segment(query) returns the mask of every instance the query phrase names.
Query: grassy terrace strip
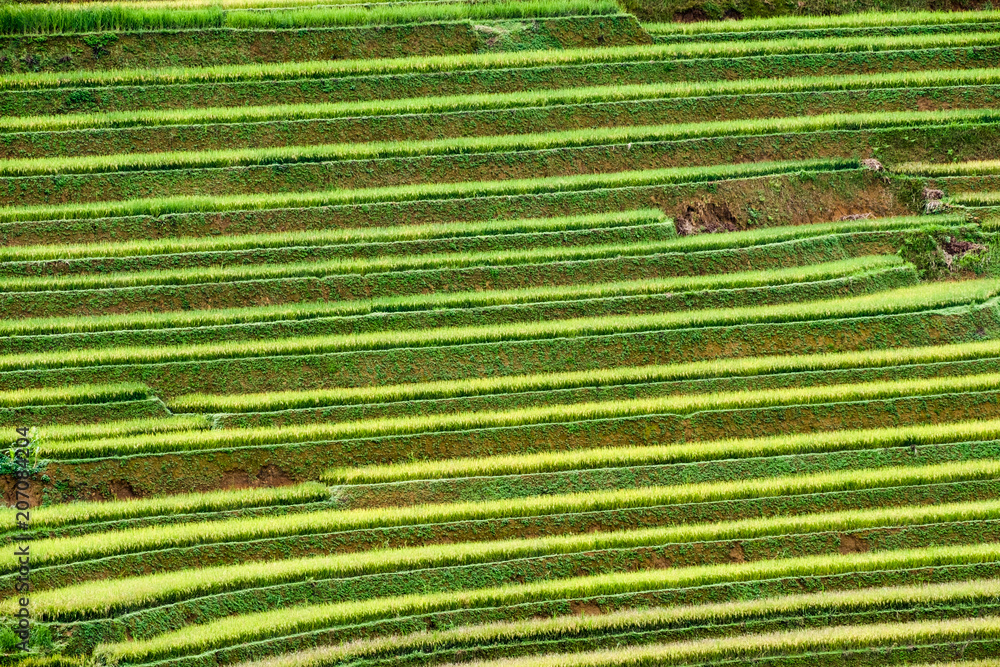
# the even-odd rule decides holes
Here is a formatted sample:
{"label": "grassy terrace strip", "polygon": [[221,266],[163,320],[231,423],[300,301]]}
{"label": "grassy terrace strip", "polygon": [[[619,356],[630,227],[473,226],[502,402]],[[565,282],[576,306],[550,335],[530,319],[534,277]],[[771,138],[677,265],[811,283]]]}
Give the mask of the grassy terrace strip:
{"label": "grassy terrace strip", "polygon": [[[281,267],[273,277],[284,283],[289,290],[271,304],[293,302],[310,293],[308,284],[316,285],[316,280],[302,281],[295,276],[281,276],[283,268],[295,272],[313,262],[323,267],[327,262],[373,260],[380,261],[388,257],[402,257],[404,264],[420,256],[439,259],[463,255],[487,257],[491,254],[543,250],[543,254],[571,247],[598,250],[603,246],[647,243],[675,239],[678,235],[672,222],[643,221],[635,225],[611,225],[594,228],[520,232],[386,242],[288,246],[117,257],[90,257],[36,261],[0,262],[0,276],[13,278],[93,275],[103,273],[110,275],[135,274],[151,271],[166,278],[166,284],[174,283],[171,272],[197,270],[212,272],[218,267],[238,265],[264,267]],[[242,279],[223,281],[224,285],[207,286],[215,280],[195,280],[203,285],[192,289],[226,289]],[[439,275],[443,271],[461,272],[476,269],[468,267],[444,267],[430,266],[425,269]],[[352,280],[347,276],[357,272],[349,271],[334,271],[333,281]],[[474,289],[479,285],[466,281],[455,286]],[[277,283],[271,283],[272,294],[282,294]],[[530,281],[523,280],[516,286],[523,289],[531,285]],[[373,290],[370,297],[387,293]],[[388,277],[381,271],[375,271],[382,278]],[[405,281],[407,276],[390,276]],[[398,293],[414,293],[403,288]],[[260,280],[249,274],[249,280]],[[965,229],[975,230],[969,223]],[[341,298],[351,298],[349,292]],[[514,264],[525,264],[514,259]],[[51,312],[60,312],[55,306]]]}
{"label": "grassy terrace strip", "polygon": [[[626,281],[621,283],[568,286],[553,289],[531,288],[381,297],[334,302],[313,302],[268,306],[204,310],[188,312],[142,313],[80,317],[29,318],[0,320],[0,333],[14,335],[209,326],[243,323],[306,319],[315,317],[360,315],[375,312],[394,312],[565,298],[590,295],[612,295],[624,285],[638,287],[641,281]],[[660,279],[671,289],[684,290],[733,288],[816,280],[902,265],[890,256],[863,256],[802,267],[790,267],[768,271],[745,271],[704,276],[680,276]],[[877,227],[840,223],[764,229],[724,235],[699,235],[687,238],[670,248],[676,252],[694,252],[731,247],[735,248],[782,242],[815,235],[894,227],[896,223],[887,221]],[[900,227],[906,228],[909,219],[896,219]],[[926,219],[915,219],[914,224],[925,224]]]}
{"label": "grassy terrace strip", "polygon": [[121,384],[91,385],[81,385],[53,388],[6,391],[0,391],[0,408],[6,408],[26,406],[81,404],[144,399],[152,397],[150,387],[140,383],[119,383]]}
{"label": "grassy terrace strip", "polygon": [[[762,617],[801,616],[818,612],[833,614],[872,609],[892,608],[900,605],[927,606],[994,600],[1000,593],[996,579],[978,579],[971,581],[920,586],[899,586],[782,596],[767,599],[734,601],[726,603],[624,610],[595,615],[586,614],[520,621],[480,624],[429,632],[418,632],[402,636],[363,640],[350,647],[338,646],[322,647],[244,664],[240,667],[318,667],[335,664],[348,658],[383,653],[403,653],[407,649],[428,652],[442,646],[504,643],[541,638],[574,637],[684,625],[707,624],[728,624]],[[1000,659],[961,663],[962,667],[1000,667]],[[958,667],[956,663],[934,663],[940,667]]]}
{"label": "grassy terrace strip", "polygon": [[[240,588],[268,586],[303,580],[355,576],[366,574],[483,563],[566,553],[731,539],[751,539],[765,536],[863,529],[882,527],[996,519],[1000,514],[1000,500],[984,502],[838,512],[763,519],[750,519],[662,528],[594,533],[520,540],[508,540],[369,551],[321,557],[221,566],[119,579],[111,591],[106,582],[91,582],[38,593],[35,609],[47,619],[59,619],[102,616]],[[17,607],[17,600],[7,599],[0,608],[0,612],[9,613]]]}
{"label": "grassy terrace strip", "polygon": [[541,391],[583,387],[606,386],[700,378],[729,377],[850,368],[868,368],[1000,357],[1000,341],[988,340],[948,345],[793,356],[750,357],[642,367],[620,367],[585,371],[471,379],[450,381],[308,391],[297,391],[231,395],[192,394],[175,397],[168,404],[171,410],[179,412],[230,413],[284,410],[335,405],[344,405]]}
{"label": "grassy terrace strip", "polygon": [[[698,250],[746,247],[739,243],[755,237],[749,236],[739,239],[728,239],[700,244],[676,237],[643,242],[545,246],[531,248],[443,253],[378,255],[353,259],[340,259],[286,263],[228,265],[122,272],[101,272],[100,267],[92,273],[20,278],[0,275],[0,292],[50,292],[64,290],[99,289],[156,285],[185,285],[282,278],[363,275],[468,267],[534,265],[610,258],[637,257]],[[603,287],[577,288],[570,286],[552,291],[556,299],[561,291],[563,300],[576,291],[584,293],[595,291],[612,292],[622,289],[623,284],[608,284]],[[912,222],[896,219],[880,227],[888,230],[935,223],[923,218]],[[772,237],[812,237],[820,235],[810,225]],[[673,280],[678,287],[686,281],[693,286],[699,283],[688,275],[652,280]],[[496,292],[498,302],[505,301],[505,290]],[[442,303],[457,301],[455,297],[441,296]],[[411,303],[420,298],[411,296]],[[477,300],[490,299],[481,295]]]}
{"label": "grassy terrace strip", "polygon": [[429,184],[414,186],[398,186],[352,190],[333,190],[314,192],[212,197],[208,196],[186,196],[52,206],[0,207],[0,223],[25,221],[77,219],[206,211],[237,211],[393,201],[410,201],[415,200],[594,189],[721,180],[764,175],[858,168],[858,160],[825,159],[682,168],[674,168],[548,178]]}
{"label": "grassy terrace strip", "polygon": [[194,151],[16,160],[0,160],[0,176],[14,176],[215,167],[280,163],[346,160],[489,152],[546,150],[552,148],[676,140],[711,136],[822,131],[836,129],[859,129],[905,125],[937,125],[961,122],[988,122],[996,120],[1000,113],[992,109],[958,109],[940,111],[890,112],[755,119],[747,121],[704,122],[675,125],[623,127],[563,131],[540,134],[453,138],[429,141],[402,141],[280,147],[264,149],[238,149],[198,152]]}
{"label": "grassy terrace strip", "polygon": [[55,442],[97,438],[117,438],[142,434],[181,432],[211,428],[211,420],[199,415],[181,415],[173,417],[158,419],[144,419],[101,423],[100,424],[51,426],[38,426],[38,438]]}
{"label": "grassy terrace strip", "polygon": [[216,6],[199,9],[142,6],[138,4],[48,5],[13,4],[0,7],[0,35],[62,35],[66,34],[135,31],[230,29],[285,29],[342,26],[388,25],[420,22],[497,19],[522,19],[554,16],[609,15],[621,13],[619,7],[611,0],[501,0],[486,2],[456,2],[434,3],[413,2],[372,4],[349,6],[318,6],[285,10],[278,8],[266,11],[225,10]]}
{"label": "grassy terrace strip", "polygon": [[633,294],[658,293],[662,290],[681,292],[715,289],[734,289],[817,281],[905,266],[898,257],[875,255],[810,265],[765,271],[750,271],[721,274],[579,285],[562,287],[446,293],[270,306],[196,311],[191,312],[141,313],[127,315],[13,320],[0,321],[0,331],[14,335],[66,334],[90,332],[222,326],[236,324],[308,320],[317,318],[362,316],[377,313],[392,313],[593,298],[603,298]]}
{"label": "grassy terrace strip", "polygon": [[72,174],[193,168],[208,168],[281,163],[334,161],[495,152],[537,151],[559,148],[681,140],[700,137],[820,132],[834,130],[855,130],[901,126],[944,125],[956,123],[987,123],[1000,119],[1000,111],[992,109],[954,109],[941,111],[909,111],[826,115],[729,121],[699,122],[674,125],[598,128],[523,135],[500,135],[485,137],[464,137],[425,141],[399,141],[280,147],[261,149],[237,149],[196,152],[192,151],[118,155],[0,160],[0,176],[10,177],[49,174]]}
{"label": "grassy terrace strip", "polygon": [[[862,255],[856,258],[770,271],[749,271],[700,276],[684,276],[547,288],[523,288],[430,294],[413,294],[331,302],[317,302],[172,313],[139,313],[70,319],[63,317],[0,320],[0,332],[18,334],[51,332],[55,333],[178,326],[199,326],[332,316],[431,309],[613,295],[622,291],[643,291],[642,283],[662,280],[664,288],[686,290],[766,285],[773,275],[774,284],[814,280],[899,266],[898,261],[887,256]],[[803,225],[760,229],[721,235],[702,235],[631,244],[607,244],[486,253],[459,253],[381,258],[367,261],[307,262],[265,267],[250,266],[236,270],[252,278],[264,277],[252,272],[271,273],[272,277],[293,277],[297,274],[329,276],[333,267],[370,271],[380,266],[414,269],[423,267],[444,269],[474,262],[533,265],[594,259],[719,251],[758,247],[798,240],[864,232],[899,231],[936,224],[947,225],[960,223],[961,217],[943,217],[934,219],[901,217],[872,221]],[[220,276],[212,268],[155,274],[174,277]],[[152,282],[150,272],[137,272],[134,280]],[[121,274],[108,274],[124,281]]]}
{"label": "grassy terrace strip", "polygon": [[[11,246],[0,248],[0,261],[39,261],[61,259],[138,256],[163,254],[236,250],[343,243],[390,243],[417,240],[511,233],[557,231],[565,229],[589,229],[662,223],[668,220],[659,209],[638,209],[632,211],[561,217],[449,223],[407,226],[341,229],[232,236],[189,237],[71,245]],[[719,235],[700,235],[661,241],[663,248],[679,252],[690,252],[745,247],[831,234],[940,226],[959,225],[965,222],[964,214],[933,216],[903,216],[865,220],[761,228]],[[879,262],[893,262],[892,258],[871,256],[844,261],[873,262],[872,266],[888,266]],[[706,275],[705,279],[726,280],[727,278]],[[811,267],[797,267],[801,271],[811,271]],[[0,332],[5,332],[4,325],[0,320]]]}
{"label": "grassy terrace strip", "polygon": [[[257,517],[145,527],[103,533],[99,541],[92,535],[36,540],[32,545],[32,563],[52,565],[95,559],[107,556],[203,544],[253,540],[272,537],[318,534],[379,527],[396,527],[493,518],[535,517],[550,515],[707,502],[719,500],[754,498],[991,479],[1000,477],[1000,460],[987,459],[925,466],[904,466],[737,481],[540,496],[501,500],[354,510],[329,510],[274,517]],[[17,571],[17,557],[12,553],[0,556],[0,571],[7,574]]]}
{"label": "grassy terrace strip", "polygon": [[336,468],[325,472],[321,479],[332,484],[376,484],[415,480],[527,474],[625,466],[639,466],[738,458],[895,447],[911,447],[949,442],[988,440],[1000,437],[1000,420],[839,431],[822,433],[792,434],[782,436],[654,446],[605,448],[571,452],[562,452],[428,461],[406,464],[352,468]]}
{"label": "grassy terrace strip", "polygon": [[805,321],[910,312],[985,302],[994,297],[1000,289],[1000,279],[982,279],[953,283],[933,283],[850,298],[762,307],[750,307],[618,317],[601,317],[477,327],[462,327],[275,340],[149,348],[117,348],[0,356],[0,370],[55,368],[116,364],[161,363],[167,361],[310,354],[354,350],[377,350],[401,347],[454,345],[501,340],[529,340],[630,332],[771,322]]}
{"label": "grassy terrace strip", "polygon": [[490,53],[384,59],[347,60],[268,64],[232,65],[192,68],[171,68],[14,74],[0,77],[0,90],[12,90],[72,86],[140,85],[232,81],[275,80],[380,74],[397,74],[463,70],[473,70],[648,61],[663,59],[728,58],[775,54],[796,54],[880,51],[986,46],[1000,44],[1000,34],[961,32],[942,35],[807,39],[736,42],[712,42],[678,45],[651,45]]}
{"label": "grassy terrace strip", "polygon": [[[0,248],[0,262],[109,257],[128,257],[152,255],[342,244],[379,243],[432,239],[443,239],[502,234],[531,233],[663,223],[669,221],[661,210],[651,208],[631,211],[545,218],[477,221],[378,228],[357,228],[270,233],[236,236],[194,237],[70,245],[11,246]],[[950,216],[948,220],[961,221],[959,216]]]}
{"label": "grassy terrace strip", "polygon": [[[168,514],[197,513],[273,505],[286,505],[328,500],[331,494],[325,485],[315,482],[307,482],[299,485],[273,488],[244,489],[185,494],[156,498],[110,502],[80,502],[41,507],[32,510],[32,528],[51,528],[76,524],[155,516]],[[12,526],[14,509],[4,510],[10,517]]]}
{"label": "grassy terrace strip", "polygon": [[[720,661],[764,660],[763,656],[788,660],[796,657],[809,660],[810,664],[845,664],[833,656],[846,656],[853,651],[870,650],[866,655],[870,659],[886,660],[891,647],[894,653],[903,653],[902,645],[907,645],[912,653],[924,648],[930,653],[921,652],[922,657],[931,657],[936,650],[962,642],[971,643],[1000,638],[1000,618],[992,616],[987,617],[859,625],[848,625],[722,637],[663,644],[631,645],[585,652],[557,653],[455,663],[447,663],[446,667],[469,665],[476,667],[610,667],[614,666],[715,664]],[[996,665],[997,660],[988,660],[934,663],[943,667],[947,665]]]}
{"label": "grassy terrace strip", "polygon": [[913,162],[893,166],[893,172],[918,176],[963,176],[994,175],[1000,172],[1000,160],[983,160],[981,161],[972,161],[948,163],[935,163]]}
{"label": "grassy terrace strip", "polygon": [[827,16],[789,16],[717,21],[701,21],[690,23],[643,23],[643,27],[649,32],[657,34],[706,35],[718,33],[762,32],[773,31],[846,28],[867,28],[872,27],[990,23],[1000,21],[1000,12],[993,10],[958,12],[914,11],[884,12],[877,11]]}
{"label": "grassy terrace strip", "polygon": [[142,127],[178,125],[261,122],[279,120],[303,120],[403,114],[423,114],[558,105],[568,105],[744,94],[769,94],[794,92],[988,85],[1000,82],[1000,73],[995,68],[958,70],[939,70],[831,76],[790,77],[786,78],[603,86],[508,93],[393,99],[380,101],[181,109],[0,118],[0,132],[46,132],[79,129]]}
{"label": "grassy terrace strip", "polygon": [[822,386],[686,395],[592,403],[565,404],[505,411],[431,415],[423,417],[385,418],[351,422],[239,429],[228,429],[145,435],[113,440],[81,440],[43,445],[41,451],[47,456],[62,459],[87,458],[121,455],[257,446],[301,442],[319,442],[378,436],[490,428],[531,424],[570,422],[654,414],[690,414],[701,411],[874,400],[893,397],[989,391],[1000,385],[1000,374],[979,375]]}
{"label": "grassy terrace strip", "polygon": [[[313,278],[322,277],[309,271],[310,264],[335,281],[350,280],[358,275],[381,274],[375,280],[388,278],[406,281],[409,276],[390,275],[398,270],[390,264],[388,270],[362,268],[361,262],[381,263],[390,258],[398,258],[400,271],[407,272],[413,269],[430,271],[438,275],[443,271],[463,272],[475,269],[464,264],[462,257],[476,261],[474,266],[507,265],[544,265],[562,261],[559,256],[566,248],[585,248],[600,255],[595,259],[582,255],[581,260],[601,260],[610,246],[645,248],[650,243],[675,239],[678,235],[672,222],[641,222],[635,225],[613,225],[595,228],[453,237],[410,241],[291,246],[121,257],[93,257],[72,259],[0,263],[0,281],[5,277],[18,281],[25,277],[66,279],[77,275],[86,289],[103,289],[92,281],[95,274],[107,274],[110,279],[104,289],[115,287],[115,281],[123,276],[139,276],[150,271],[153,284],[202,284],[191,289],[213,289],[207,283],[218,283],[211,275],[227,266],[243,266],[249,273],[232,276],[213,288],[224,290],[243,280],[278,279],[288,288],[279,302],[295,301],[310,293],[304,282],[295,280],[304,269]],[[527,263],[517,253],[541,253],[542,260],[535,262],[533,254],[526,255]],[[474,290],[479,284],[466,281],[455,285]],[[515,286],[524,289],[533,283],[524,279]],[[353,268],[341,270],[335,265],[344,261]],[[399,294],[413,293],[412,289],[399,288]],[[426,257],[430,266],[421,265],[419,257]],[[377,296],[387,292],[372,290],[368,295]],[[255,267],[264,274],[258,277],[250,267]],[[13,288],[9,292],[38,291]],[[139,278],[138,287],[150,282]],[[459,267],[448,266],[458,259]],[[623,248],[622,257],[631,256]],[[207,279],[198,279],[199,271]],[[270,287],[281,290],[275,282]]]}
{"label": "grassy terrace strip", "polygon": [[[908,645],[914,653],[922,648],[933,650],[961,642],[983,641],[1000,637],[1000,617],[987,616],[982,618],[971,618],[863,625],[849,625],[733,636],[664,644],[625,646],[588,652],[543,654],[523,657],[455,663],[448,663],[446,667],[456,667],[460,664],[478,667],[609,667],[619,665],[662,665],[715,664],[702,661],[711,661],[760,659],[763,655],[789,659],[793,656],[808,658],[811,664],[843,664],[831,656],[870,648],[869,659],[875,659],[875,654],[885,661],[890,646],[901,652],[900,645]],[[996,664],[996,660],[988,659],[984,661],[949,663],[958,665]]]}
{"label": "grassy terrace strip", "polygon": [[[297,607],[232,617],[163,634],[148,640],[99,646],[94,653],[95,658],[113,661],[139,662],[178,656],[234,644],[393,615],[429,613],[436,610],[517,604],[534,600],[589,597],[644,590],[709,585],[715,583],[830,574],[995,561],[1000,557],[1000,545],[991,544],[893,551],[851,555],[795,558],[758,562],[602,575],[451,593],[376,599],[361,602]],[[1000,621],[991,618],[995,632],[1000,633]],[[712,639],[710,645],[721,640]]]}
{"label": "grassy terrace strip", "polygon": [[1000,205],[1000,192],[994,191],[976,192],[959,193],[948,198],[948,202],[970,206],[986,206],[990,207]]}
{"label": "grassy terrace strip", "polygon": [[[857,282],[858,293],[893,287],[900,287],[915,282],[915,269],[907,264],[868,262],[862,260],[894,256],[861,256],[857,261],[846,260],[768,271],[710,274],[706,276],[684,276],[656,277],[612,283],[580,283],[551,287],[518,287],[511,289],[431,293],[422,299],[419,291],[411,287],[399,289],[406,296],[328,302],[326,308],[313,301],[293,310],[288,303],[284,310],[286,317],[267,317],[280,309],[265,307],[262,312],[245,314],[259,316],[253,323],[259,325],[269,322],[286,327],[297,321],[307,328],[298,330],[300,335],[312,329],[314,335],[321,333],[357,333],[373,330],[372,326],[362,325],[361,317],[390,318],[402,323],[404,317],[412,322],[422,321],[423,325],[394,326],[390,328],[421,328],[456,323],[478,323],[484,321],[471,316],[462,317],[454,309],[512,307],[538,303],[538,308],[559,308],[562,303],[589,300],[591,309],[584,304],[574,304],[580,309],[568,311],[563,317],[594,315],[604,312],[593,300],[639,295],[667,299],[676,298],[679,293],[701,293],[702,301],[688,301],[687,309],[704,308],[719,304],[738,305],[731,302],[735,293],[720,295],[710,293],[713,289],[745,290],[805,283],[802,291],[769,301],[773,303],[822,298],[830,294],[818,288],[820,283],[841,282]],[[528,271],[534,268],[556,270],[568,261],[555,260],[541,263],[517,263],[499,262],[497,266],[521,266]],[[637,261],[654,263],[658,260],[677,262],[679,253],[654,253],[650,255],[639,255]],[[449,271],[448,267],[431,267],[417,276],[439,276]],[[87,275],[99,273],[102,267],[99,263],[74,268],[87,271]],[[279,284],[295,285],[295,279],[278,276]],[[393,293],[384,289],[373,288],[368,293],[380,294]],[[452,287],[475,287],[475,283],[465,281]],[[0,272],[10,274],[12,267],[0,264]],[[358,290],[349,290],[341,297],[350,299]],[[884,283],[878,278],[893,275],[897,278]],[[585,265],[594,265],[595,259],[584,256]],[[530,315],[536,311],[517,308],[522,315]],[[492,262],[469,269],[483,271]],[[375,280],[396,277],[376,273]],[[513,284],[532,284],[529,280],[522,279]],[[195,256],[207,263],[213,258]],[[668,310],[684,308],[686,304],[679,304]],[[867,289],[862,286],[869,280],[874,280]],[[330,280],[343,280],[346,276],[340,275]],[[221,288],[235,285],[226,281]],[[656,237],[654,232],[640,238]],[[294,296],[281,301],[296,301]],[[200,287],[204,289],[209,281],[204,281]],[[630,253],[622,252],[623,257],[631,257]],[[452,312],[440,313],[444,308]],[[286,332],[282,337],[293,335]],[[307,326],[311,322],[316,328]],[[346,326],[352,322],[357,326]]]}
{"label": "grassy terrace strip", "polygon": [[[0,354],[39,353],[72,349],[216,343],[250,340],[361,334],[374,331],[407,330],[478,325],[485,321],[495,324],[528,321],[547,321],[583,317],[641,315],[650,313],[788,303],[859,295],[918,284],[916,268],[905,265],[853,271],[796,281],[793,274],[773,272],[760,285],[740,285],[720,279],[700,290],[697,282],[654,278],[621,283],[589,285],[585,282],[574,288],[522,288],[493,294],[461,293],[465,298],[434,299],[426,303],[410,302],[418,308],[386,310],[349,308],[350,302],[329,302],[345,304],[341,315],[309,316],[307,310],[300,311],[300,317],[232,325],[185,328],[161,328],[15,337],[0,340]],[[637,261],[652,264],[660,260],[681,262],[680,256],[643,258]],[[67,301],[88,296],[75,292],[64,292]],[[557,272],[561,264],[542,264],[540,269]],[[248,291],[260,283],[239,284]],[[296,281],[280,281],[276,284],[295,286]],[[133,294],[140,298],[157,298],[152,294]],[[41,301],[53,293],[36,293]],[[392,293],[387,289],[373,289],[374,293]],[[430,275],[438,278],[443,274],[433,270]],[[832,274],[834,267],[819,267]],[[281,298],[278,302],[296,301],[292,298]],[[155,293],[161,288],[141,288]],[[616,265],[623,260],[599,263]],[[471,269],[478,273],[494,269]],[[418,291],[401,288],[402,293]]]}
{"label": "grassy terrace strip", "polygon": [[[146,9],[158,9],[187,10],[205,8],[213,9],[222,8],[229,10],[285,10],[295,8],[310,9],[316,7],[339,6],[358,4],[373,4],[371,0],[339,0],[328,5],[318,3],[314,0],[126,0],[128,6]],[[113,0],[70,0],[70,2],[52,3],[34,3],[30,1],[22,4],[44,4],[57,7],[68,7],[78,9],[82,7],[106,8],[121,5]],[[451,2],[465,2],[469,0],[395,0],[404,3]],[[975,15],[980,12],[955,12],[959,16],[966,14]]]}

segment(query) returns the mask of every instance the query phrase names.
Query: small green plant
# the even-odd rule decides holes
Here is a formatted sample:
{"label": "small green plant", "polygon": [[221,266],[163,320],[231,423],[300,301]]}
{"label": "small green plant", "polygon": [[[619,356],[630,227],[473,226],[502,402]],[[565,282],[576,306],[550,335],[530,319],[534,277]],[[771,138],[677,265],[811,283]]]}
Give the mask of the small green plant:
{"label": "small green plant", "polygon": [[0,651],[9,652],[15,648],[20,643],[20,639],[16,635],[8,626],[2,626],[0,629]]}
{"label": "small green plant", "polygon": [[[49,461],[40,458],[40,436],[36,427],[31,427],[28,437],[29,444],[25,446],[18,446],[16,442],[12,442],[3,456],[0,460],[0,475],[11,474],[25,474],[32,475],[45,469]],[[27,456],[17,456],[18,450],[25,450]]]}
{"label": "small green plant", "polygon": [[30,645],[46,651],[52,648],[54,644],[51,630],[48,626],[42,625],[36,625],[32,630],[30,636]]}
{"label": "small green plant", "polygon": [[99,58],[109,53],[109,47],[118,41],[118,36],[113,33],[100,33],[96,34],[88,35],[83,38],[84,43],[91,47],[95,58]]}

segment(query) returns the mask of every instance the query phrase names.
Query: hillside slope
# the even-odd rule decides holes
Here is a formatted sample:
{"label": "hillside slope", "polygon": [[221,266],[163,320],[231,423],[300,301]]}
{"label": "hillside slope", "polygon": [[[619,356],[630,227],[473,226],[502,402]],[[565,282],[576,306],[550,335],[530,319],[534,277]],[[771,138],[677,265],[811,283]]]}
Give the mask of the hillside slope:
{"label": "hillside slope", "polygon": [[0,5],[0,422],[11,448],[0,464],[5,503],[0,563],[3,664],[291,667],[458,664],[497,667],[649,665],[996,665],[1000,649],[1000,152],[1000,12],[976,7],[822,5],[620,5],[602,0],[502,0],[320,5],[302,0],[166,1]]}

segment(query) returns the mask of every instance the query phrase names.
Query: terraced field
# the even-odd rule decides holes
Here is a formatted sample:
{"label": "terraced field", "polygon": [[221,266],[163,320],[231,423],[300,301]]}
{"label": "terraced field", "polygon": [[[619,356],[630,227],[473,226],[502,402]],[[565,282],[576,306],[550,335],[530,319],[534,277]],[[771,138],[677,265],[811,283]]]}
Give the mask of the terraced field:
{"label": "terraced field", "polygon": [[1000,20],[1000,11],[971,4],[947,13],[913,2],[875,14],[867,4],[613,2],[609,0],[410,0],[322,5],[309,0],[151,0],[147,1],[0,4],[0,423],[10,450],[1,460],[0,644],[3,666],[177,665],[183,667],[762,665],[777,667],[892,665],[1000,666]]}

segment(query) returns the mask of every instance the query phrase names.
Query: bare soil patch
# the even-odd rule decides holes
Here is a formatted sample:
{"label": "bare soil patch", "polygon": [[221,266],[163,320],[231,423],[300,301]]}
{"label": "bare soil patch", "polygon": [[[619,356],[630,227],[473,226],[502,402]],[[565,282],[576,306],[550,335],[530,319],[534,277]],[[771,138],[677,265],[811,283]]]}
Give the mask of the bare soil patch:
{"label": "bare soil patch", "polygon": [[679,234],[685,236],[693,234],[737,231],[741,228],[735,216],[727,204],[701,201],[697,201],[687,205],[684,213],[676,219],[676,227]]}
{"label": "bare soil patch", "polygon": [[129,500],[141,498],[143,495],[136,491],[132,485],[128,481],[121,479],[110,481],[108,486],[116,500]]}
{"label": "bare soil patch", "polygon": [[868,552],[870,548],[867,542],[855,536],[847,534],[841,534],[840,539],[839,553],[843,554],[864,553]]}
{"label": "bare soil patch", "polygon": [[[18,500],[15,487],[17,480],[9,475],[0,476],[0,491],[2,491],[5,504],[13,507]],[[32,479],[29,488],[21,493],[27,493],[27,501],[30,507],[36,507],[41,505],[43,485],[39,482]]]}

